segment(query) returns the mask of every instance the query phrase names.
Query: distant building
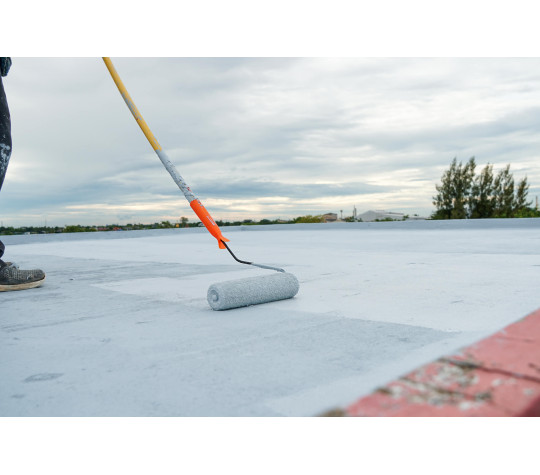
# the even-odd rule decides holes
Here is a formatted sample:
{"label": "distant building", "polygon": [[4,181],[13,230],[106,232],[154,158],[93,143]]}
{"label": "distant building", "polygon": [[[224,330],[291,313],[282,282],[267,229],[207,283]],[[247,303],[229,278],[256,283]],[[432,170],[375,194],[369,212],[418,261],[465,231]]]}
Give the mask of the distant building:
{"label": "distant building", "polygon": [[358,215],[358,218],[365,222],[369,222],[379,220],[391,219],[394,220],[403,220],[405,214],[401,213],[398,213],[381,210],[370,210]]}
{"label": "distant building", "polygon": [[365,222],[370,222],[378,220],[381,221],[390,219],[399,221],[406,220],[425,220],[426,218],[415,215],[411,216],[407,216],[403,213],[393,212],[382,210],[370,210],[366,212],[361,214],[357,218]]}
{"label": "distant building", "polygon": [[336,213],[327,213],[322,216],[322,222],[327,223],[331,222],[335,222],[338,220],[337,215]]}

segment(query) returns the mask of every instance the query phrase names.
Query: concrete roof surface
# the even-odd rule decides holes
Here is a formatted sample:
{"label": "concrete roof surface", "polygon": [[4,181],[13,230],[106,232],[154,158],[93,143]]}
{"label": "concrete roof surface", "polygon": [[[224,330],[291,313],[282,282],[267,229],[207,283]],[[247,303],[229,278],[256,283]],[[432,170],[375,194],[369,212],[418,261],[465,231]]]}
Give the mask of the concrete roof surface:
{"label": "concrete roof surface", "polygon": [[272,272],[236,263],[203,228],[1,237],[6,246],[5,260],[17,262],[21,268],[42,268],[48,276],[44,285],[36,289],[0,293],[0,416],[311,416],[348,403],[416,367],[483,338],[540,307],[538,288],[540,269],[540,219],[433,221],[225,227],[221,229],[239,258],[282,267],[298,277],[301,289],[294,299],[220,312],[210,310],[205,293],[212,283]]}

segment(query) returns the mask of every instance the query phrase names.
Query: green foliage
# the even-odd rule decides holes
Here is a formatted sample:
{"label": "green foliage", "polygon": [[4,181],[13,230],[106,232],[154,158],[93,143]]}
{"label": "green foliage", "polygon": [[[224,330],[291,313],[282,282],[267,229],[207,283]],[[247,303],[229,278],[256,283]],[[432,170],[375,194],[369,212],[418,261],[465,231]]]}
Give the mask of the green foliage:
{"label": "green foliage", "polygon": [[16,228],[12,227],[0,227],[0,235],[8,235],[21,234],[16,232]]}
{"label": "green foliage", "polygon": [[516,212],[516,213],[514,217],[517,218],[533,218],[540,217],[540,210],[529,207],[525,207]]}
{"label": "green foliage", "polygon": [[519,183],[516,192],[515,205],[518,211],[526,209],[531,204],[527,202],[527,197],[528,193],[529,185],[526,178],[523,178]]}
{"label": "green foliage", "polygon": [[63,232],[68,233],[86,232],[91,231],[95,231],[95,228],[91,228],[85,227],[78,225],[69,225],[64,228]]}
{"label": "green foliage", "polygon": [[442,176],[440,185],[436,185],[436,189],[438,193],[433,202],[437,209],[433,218],[436,219],[465,219],[467,216],[467,209],[468,205],[474,178],[474,173],[476,164],[473,156],[464,167],[461,162],[457,165],[457,159],[454,158],[449,169]]}
{"label": "green foliage", "polygon": [[495,207],[495,204],[493,200],[494,189],[493,176],[493,166],[488,163],[475,180],[471,192],[471,196],[469,200],[470,212],[470,218],[480,218],[493,215]]}
{"label": "green foliage", "polygon": [[[203,226],[200,221],[189,222],[188,217],[181,217],[178,224],[173,224],[167,220],[150,224],[134,223],[130,223],[124,226],[117,224],[111,224],[102,226],[88,225],[90,226],[76,225],[67,225],[64,227],[30,226],[17,228],[0,226],[0,235],[42,234],[59,233],[91,232],[100,231],[126,231],[150,229],[159,229],[174,228],[178,225],[182,227],[194,227]],[[302,223],[322,223],[322,215],[305,215],[289,221],[264,219],[257,221],[250,219],[246,219],[242,221],[234,221],[232,222],[219,220],[216,222],[219,227],[233,226],[283,224]],[[344,219],[347,221],[353,221],[352,217]]]}
{"label": "green foliage", "polygon": [[521,180],[516,188],[509,164],[494,177],[492,165],[488,163],[479,175],[475,176],[476,163],[473,156],[464,166],[454,158],[448,170],[444,172],[441,178],[441,184],[436,185],[437,196],[432,197],[436,210],[432,215],[432,219],[462,219],[527,217],[534,212],[527,201],[529,185],[526,177]]}
{"label": "green foliage", "polygon": [[297,217],[294,221],[294,223],[321,223],[322,221],[322,215],[307,215],[305,216]]}

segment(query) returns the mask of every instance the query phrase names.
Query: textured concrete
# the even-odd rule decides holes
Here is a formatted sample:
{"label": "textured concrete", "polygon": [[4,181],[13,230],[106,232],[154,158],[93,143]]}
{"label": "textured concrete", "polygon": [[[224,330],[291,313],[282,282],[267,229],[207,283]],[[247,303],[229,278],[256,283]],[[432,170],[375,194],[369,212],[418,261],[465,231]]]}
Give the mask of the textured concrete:
{"label": "textured concrete", "polygon": [[[347,407],[342,415],[361,416],[440,416],[482,417],[505,416],[540,416],[540,309],[525,318],[488,337],[461,350],[456,354],[445,356],[377,389],[374,393],[364,397]],[[338,413],[340,409],[334,409],[333,414]]]}
{"label": "textured concrete", "polygon": [[298,277],[301,291],[292,299],[222,312],[211,311],[205,298],[210,283],[271,273],[235,263],[203,229],[2,237],[7,246],[6,260],[17,261],[21,268],[39,266],[48,273],[43,288],[0,294],[0,416],[296,416],[316,415],[347,404],[419,366],[478,341],[539,308],[540,220],[504,220],[479,222],[364,223],[354,224],[223,228],[237,257],[284,268]]}

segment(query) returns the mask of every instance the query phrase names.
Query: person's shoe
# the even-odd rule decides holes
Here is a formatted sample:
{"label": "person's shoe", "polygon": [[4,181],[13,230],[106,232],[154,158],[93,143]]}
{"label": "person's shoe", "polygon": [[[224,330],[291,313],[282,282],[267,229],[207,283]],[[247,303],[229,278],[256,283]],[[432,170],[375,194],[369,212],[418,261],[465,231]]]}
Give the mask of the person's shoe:
{"label": "person's shoe", "polygon": [[45,280],[45,273],[41,270],[37,269],[29,270],[20,270],[16,264],[0,260],[0,291],[24,290],[40,286]]}

